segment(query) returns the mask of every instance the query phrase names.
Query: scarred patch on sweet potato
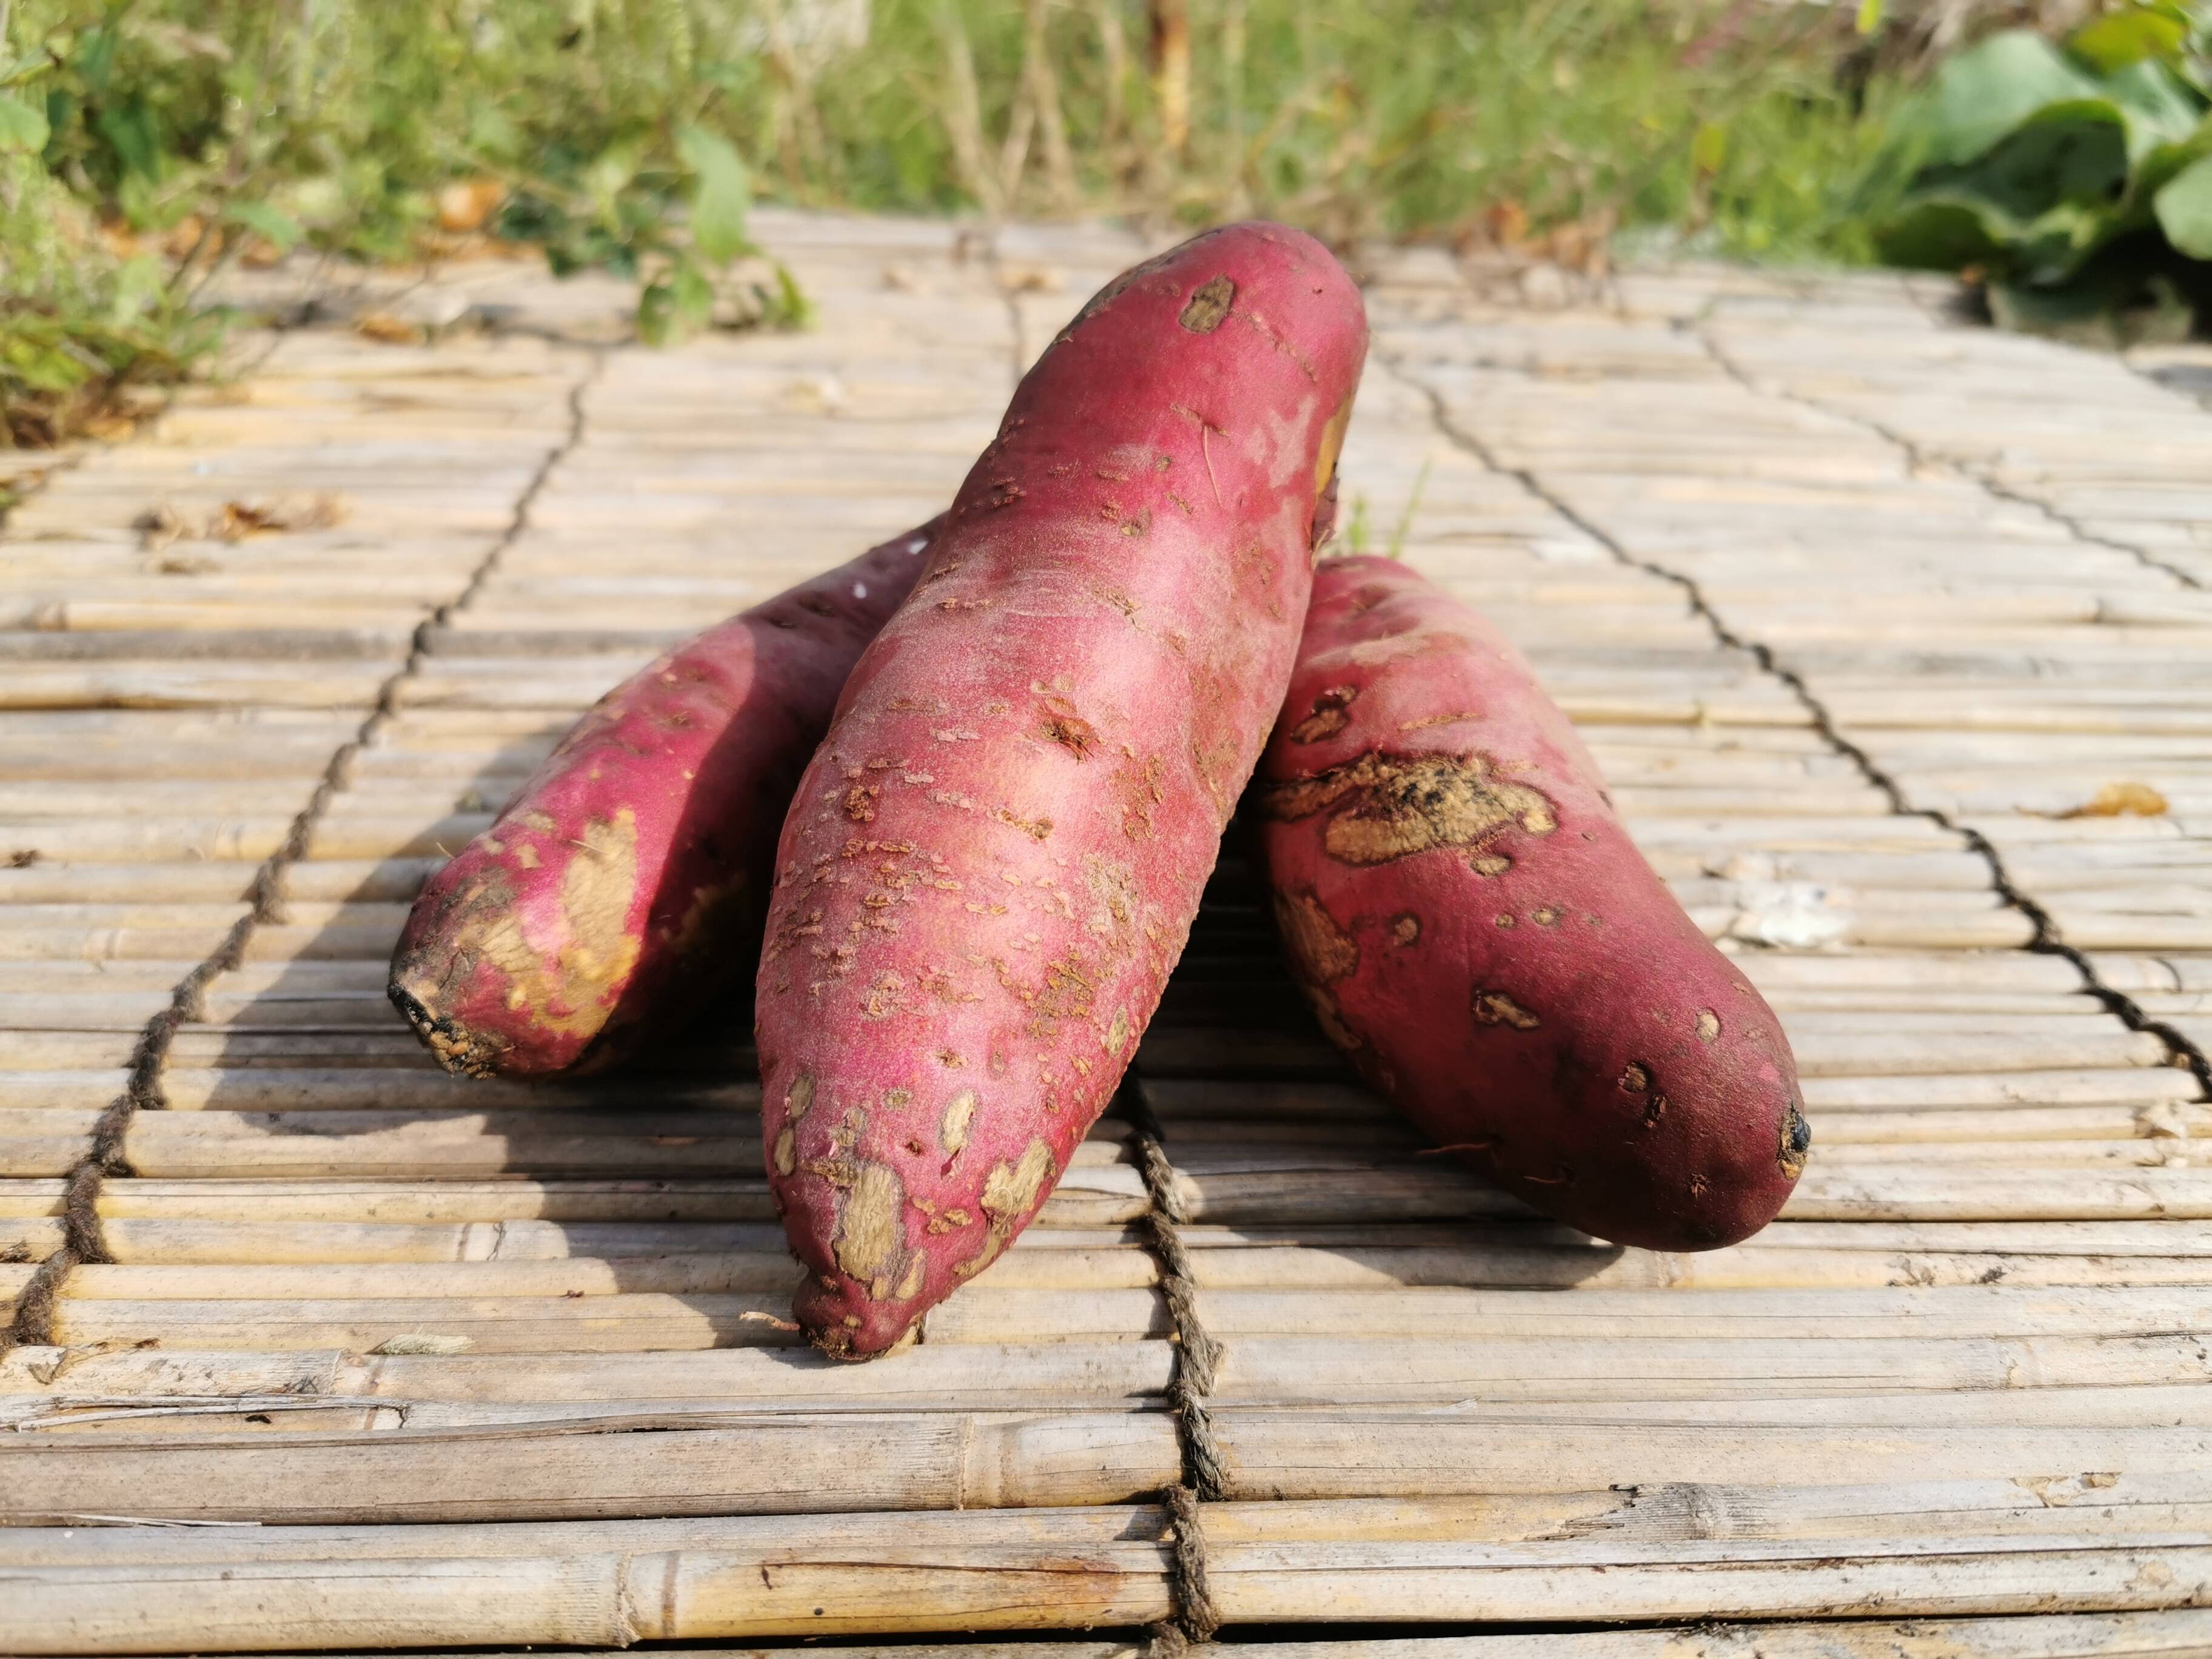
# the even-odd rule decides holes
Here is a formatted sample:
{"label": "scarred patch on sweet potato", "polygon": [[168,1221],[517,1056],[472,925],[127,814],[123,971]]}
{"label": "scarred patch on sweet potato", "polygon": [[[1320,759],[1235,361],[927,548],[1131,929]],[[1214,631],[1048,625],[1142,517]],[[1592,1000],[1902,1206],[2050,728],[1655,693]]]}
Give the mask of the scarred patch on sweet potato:
{"label": "scarred patch on sweet potato", "polygon": [[1533,836],[1549,836],[1558,825],[1551,802],[1535,788],[1495,777],[1491,762],[1481,754],[1394,757],[1371,752],[1312,777],[1272,784],[1261,794],[1261,808],[1270,817],[1287,822],[1334,811],[1323,842],[1332,857],[1358,866],[1382,864],[1432,848],[1480,845],[1515,826]]}
{"label": "scarred patch on sweet potato", "polygon": [[1316,895],[1310,890],[1291,893],[1277,892],[1272,896],[1278,922],[1286,945],[1316,981],[1324,984],[1348,976],[1357,970],[1360,959],[1357,941],[1339,927]]}
{"label": "scarred patch on sweet potato", "polygon": [[1228,276],[1218,275],[1196,288],[1178,317],[1179,325],[1193,333],[1205,334],[1212,332],[1228,315],[1236,295],[1236,285]]}
{"label": "scarred patch on sweet potato", "polygon": [[857,1280],[873,1281],[898,1255],[902,1232],[899,1224],[905,1194],[896,1171],[880,1163],[862,1164],[854,1174],[841,1209],[835,1247],[838,1266]]}

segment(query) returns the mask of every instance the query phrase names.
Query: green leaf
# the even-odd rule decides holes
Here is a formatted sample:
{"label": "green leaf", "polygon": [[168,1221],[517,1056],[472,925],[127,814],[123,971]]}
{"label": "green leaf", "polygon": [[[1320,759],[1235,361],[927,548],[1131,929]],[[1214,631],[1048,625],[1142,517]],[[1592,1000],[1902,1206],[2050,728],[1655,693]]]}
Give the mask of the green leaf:
{"label": "green leaf", "polygon": [[1855,17],[1856,32],[1862,36],[1868,36],[1875,33],[1881,25],[1886,9],[1885,0],[1862,0]]}
{"label": "green leaf", "polygon": [[39,152],[44,149],[51,134],[46,112],[14,97],[0,96],[0,152]]}
{"label": "green leaf", "polygon": [[157,181],[165,176],[165,157],[160,119],[153,106],[136,95],[123,104],[101,109],[94,120],[94,128],[111,145],[125,173],[143,179]]}
{"label": "green leaf", "polygon": [[1943,64],[1927,95],[1902,124],[1903,135],[1923,163],[1935,166],[1960,165],[1976,160],[2050,103],[2098,98],[2099,84],[2040,36],[2025,29],[2002,32]]}
{"label": "green leaf", "polygon": [[1905,267],[1954,272],[1971,267],[1992,264],[2002,260],[2005,240],[2017,228],[1978,201],[1932,195],[1912,203],[1875,226],[1873,234],[1876,252],[1885,263]]}
{"label": "green leaf", "polygon": [[2088,207],[2107,207],[2124,197],[2128,173],[2127,125],[2122,112],[2102,100],[2079,100],[2049,105],[2035,112],[1970,167],[1959,171],[1948,180],[1953,188],[1984,197],[2014,219],[2029,220],[2063,203]]}
{"label": "green leaf", "polygon": [[2125,118],[2130,159],[2138,161],[2159,144],[2184,142],[2197,130],[2203,115],[2198,102],[2170,69],[2159,62],[2145,60],[2108,76],[2101,84],[2106,99]]}
{"label": "green leaf", "polygon": [[714,298],[713,286],[705,276],[688,262],[677,270],[672,281],[672,302],[675,316],[689,329],[702,328],[712,317]]}
{"label": "green leaf", "polygon": [[224,217],[255,233],[283,251],[297,245],[306,235],[305,228],[295,219],[264,202],[234,202],[225,206]]}
{"label": "green leaf", "polygon": [[749,173],[734,148],[720,136],[692,125],[678,135],[678,152],[694,176],[690,221],[694,246],[703,258],[715,264],[724,264],[752,249],[744,228],[745,215],[750,202]]}
{"label": "green leaf", "polygon": [[2066,46],[2073,56],[2099,73],[2108,75],[2149,59],[2170,63],[2178,59],[2190,32],[2191,20],[2185,7],[2154,3],[2136,6],[2095,18],[2069,37]]}
{"label": "green leaf", "polygon": [[647,284],[640,293],[636,325],[641,340],[648,346],[659,347],[668,343],[673,331],[673,313],[674,298],[672,283],[665,278]]}
{"label": "green leaf", "polygon": [[118,269],[114,289],[109,305],[109,321],[118,328],[136,320],[156,307],[165,286],[165,271],[160,260],[149,254],[138,254],[123,262]]}
{"label": "green leaf", "polygon": [[775,266],[777,290],[776,302],[771,312],[771,319],[785,328],[799,329],[811,326],[815,315],[813,304],[800,287],[794,275],[781,261],[776,261]]}
{"label": "green leaf", "polygon": [[2212,259],[2212,156],[2205,156],[2182,170],[2157,191],[2153,202],[2154,215],[2170,242],[2181,252],[2195,258]]}
{"label": "green leaf", "polygon": [[1693,168],[1699,174],[1708,176],[1717,173],[1725,161],[1728,149],[1728,136],[1726,129],[1718,124],[1708,122],[1700,125],[1695,132],[1691,147],[1691,158]]}

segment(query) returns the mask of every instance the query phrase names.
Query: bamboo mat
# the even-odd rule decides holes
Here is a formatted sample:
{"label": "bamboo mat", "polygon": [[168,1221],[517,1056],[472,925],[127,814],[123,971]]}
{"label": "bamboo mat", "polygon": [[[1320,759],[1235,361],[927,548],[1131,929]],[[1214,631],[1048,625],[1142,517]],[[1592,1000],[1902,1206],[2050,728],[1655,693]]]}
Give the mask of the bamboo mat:
{"label": "bamboo mat", "polygon": [[[1643,847],[1783,1014],[1803,1068],[1815,1157],[1784,1218],[1744,1246],[1683,1257],[1610,1248],[1542,1221],[1423,1149],[1334,1062],[1291,996],[1235,838],[1140,1060],[1150,1112],[1103,1121],[1030,1232],[898,1358],[857,1369],[817,1360],[780,1324],[793,1276],[767,1200],[746,1034],[713,1024],[648,1073],[533,1090],[436,1073],[382,998],[386,960],[409,898],[593,697],[660,646],[934,512],[988,435],[1019,368],[1139,243],[1104,228],[1006,229],[763,214],[761,230],[820,304],[818,330],[648,351],[607,342],[603,295],[478,267],[398,296],[452,329],[434,346],[295,330],[236,386],[190,393],[138,441],[64,458],[6,525],[0,603],[0,1295],[13,1304],[0,1398],[0,1650],[70,1653],[411,1649],[1055,1632],[1017,1659],[1104,1659],[1176,1623],[1301,1659],[2183,1654],[2212,1648],[2212,1178],[2203,1047],[2212,1040],[2212,424],[2188,353],[2132,364],[1950,325],[1926,289],[1887,278],[1795,282],[1702,269],[1632,273],[1571,306],[1540,308],[1417,250],[1370,258],[1376,350],[1344,459],[1346,538],[1406,556],[1494,615],[1584,729]],[[1218,1483],[1189,1463],[1194,1413],[1221,1453]],[[1206,1500],[1176,1518],[1160,1494],[1195,1479]]]}

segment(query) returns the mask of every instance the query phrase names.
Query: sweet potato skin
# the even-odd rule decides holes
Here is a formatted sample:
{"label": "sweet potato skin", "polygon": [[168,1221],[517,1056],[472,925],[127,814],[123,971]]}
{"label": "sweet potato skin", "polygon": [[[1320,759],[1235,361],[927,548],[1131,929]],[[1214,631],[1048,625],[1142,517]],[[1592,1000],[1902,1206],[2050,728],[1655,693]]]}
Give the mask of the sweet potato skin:
{"label": "sweet potato skin", "polygon": [[1298,661],[1255,788],[1261,846],[1286,952],[1325,1029],[1368,1079],[1441,1146],[1552,1217],[1615,1243],[1674,1251],[1715,1248],[1746,1238],[1773,1217],[1793,1188],[1811,1144],[1790,1053],[1778,1020],[1733,964],[1706,940],[1632,844],[1589,754],[1522,656],[1482,617],[1395,560],[1360,556],[1320,565]]}
{"label": "sweet potato skin", "polygon": [[570,731],[494,822],[429,880],[412,908],[393,959],[388,994],[443,1066],[466,1075],[538,1078],[601,1069],[668,1033],[754,967],[775,841],[793,784],[827,725],[845,679],[865,646],[913,587],[940,518],[683,642],[607,694]]}
{"label": "sweet potato skin", "polygon": [[1312,539],[1365,349],[1365,320],[1356,288],[1317,242],[1282,227],[1254,223],[1208,233],[1111,283],[1040,358],[960,492],[920,587],[854,669],[831,731],[798,790],[782,841],[756,1003],[768,1169],[793,1249],[811,1271],[793,1304],[797,1318],[825,1352],[862,1359],[899,1344],[926,1310],[986,1267],[1028,1223],[1111,1096],[1182,947],[1224,824],[1249,776],[1289,672],[1310,580]]}

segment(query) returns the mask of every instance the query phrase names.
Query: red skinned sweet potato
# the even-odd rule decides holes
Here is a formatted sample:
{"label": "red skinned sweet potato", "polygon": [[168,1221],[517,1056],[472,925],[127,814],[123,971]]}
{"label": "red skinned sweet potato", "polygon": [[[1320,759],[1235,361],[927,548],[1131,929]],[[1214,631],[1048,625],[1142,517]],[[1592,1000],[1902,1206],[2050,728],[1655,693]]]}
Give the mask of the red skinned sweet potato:
{"label": "red skinned sweet potato", "polygon": [[1180,955],[1225,823],[1254,766],[1289,673],[1310,581],[1310,546],[1365,351],[1364,313],[1356,288],[1318,242],[1280,226],[1246,223],[1209,233],[1123,275],[1096,296],[1033,367],[957,497],[920,586],[854,669],[830,732],[798,789],[782,840],[756,1002],[769,1177],[793,1249],[810,1270],[793,1310],[817,1346],[856,1359],[893,1347],[927,1310],[992,1262],[1044,1200],[1111,1094]]}
{"label": "red skinned sweet potato", "polygon": [[1479,615],[1394,560],[1358,556],[1321,564],[1296,670],[1255,792],[1263,857],[1286,951],[1325,1029],[1370,1081],[1440,1144],[1545,1212],[1608,1241],[1668,1250],[1710,1249],[1741,1240],[1772,1218],[1791,1191],[1810,1147],[1790,1050],[1777,1018],[1729,960],[1711,946],[1638,852],[1612,808],[1595,764],[1522,656]]}
{"label": "red skinned sweet potato", "polygon": [[667,1034],[754,966],[776,837],[795,781],[826,727],[844,682],[862,649],[913,587],[939,523],[935,520],[694,637],[606,694],[567,735],[497,818],[428,882],[413,906],[393,960],[388,994],[447,1069],[475,1076],[539,1077],[601,1068]]}

